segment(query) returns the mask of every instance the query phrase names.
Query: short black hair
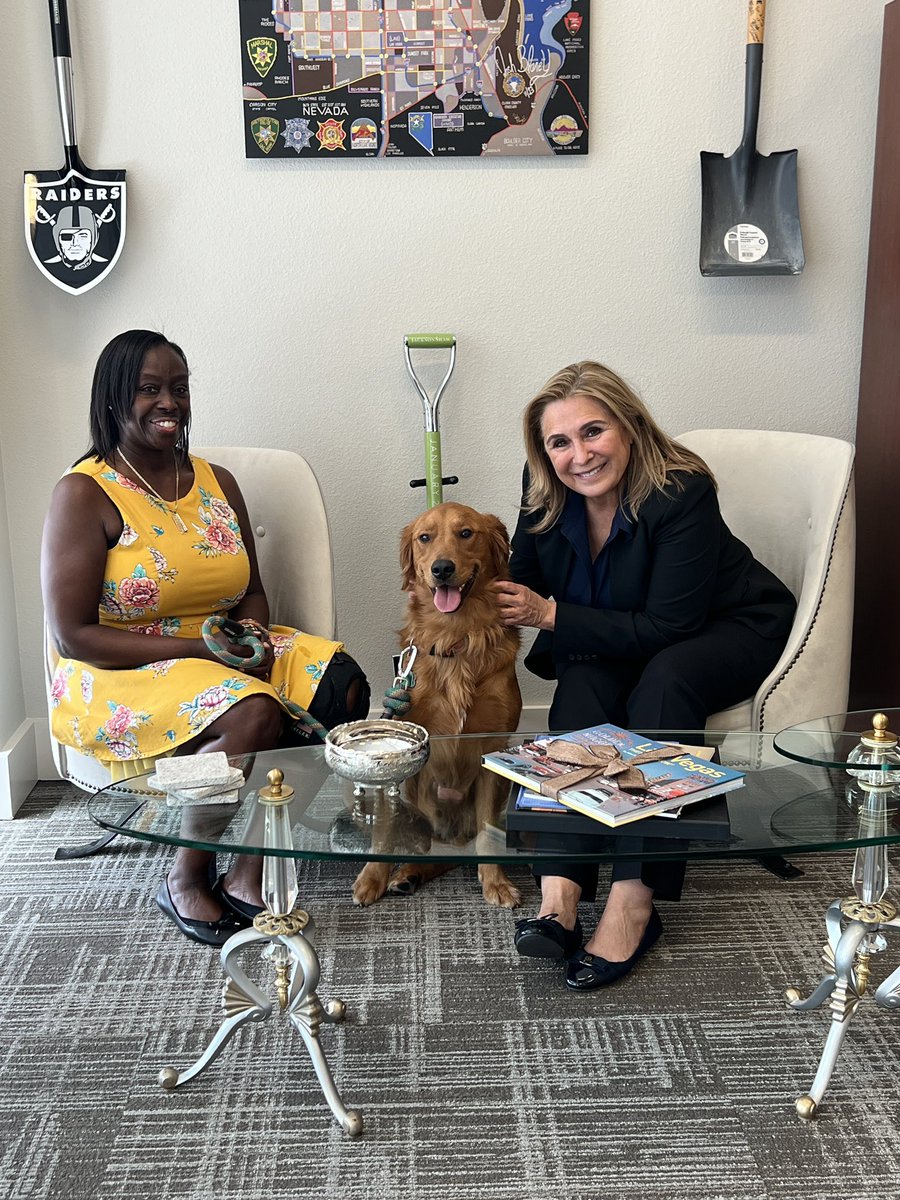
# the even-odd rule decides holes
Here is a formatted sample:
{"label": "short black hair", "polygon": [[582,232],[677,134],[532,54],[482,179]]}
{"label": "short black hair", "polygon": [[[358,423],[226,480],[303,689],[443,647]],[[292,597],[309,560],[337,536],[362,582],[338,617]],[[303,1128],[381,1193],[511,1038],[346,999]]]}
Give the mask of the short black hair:
{"label": "short black hair", "polygon": [[[103,349],[96,364],[91,390],[90,421],[91,444],[84,458],[92,455],[99,461],[108,460],[116,450],[121,439],[121,430],[131,413],[144,359],[149,351],[160,346],[167,346],[176,353],[188,369],[187,359],[182,349],[159,332],[138,329],[124,332],[113,338]],[[182,427],[176,449],[184,462],[187,458],[190,418],[189,414]]]}

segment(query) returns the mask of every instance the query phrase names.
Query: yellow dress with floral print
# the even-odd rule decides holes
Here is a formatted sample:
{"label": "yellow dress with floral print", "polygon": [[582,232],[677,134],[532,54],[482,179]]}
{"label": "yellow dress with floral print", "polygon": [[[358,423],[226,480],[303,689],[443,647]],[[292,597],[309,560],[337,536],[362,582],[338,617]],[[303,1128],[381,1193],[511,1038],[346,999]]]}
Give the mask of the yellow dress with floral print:
{"label": "yellow dress with floral print", "polygon": [[115,504],[125,522],[118,543],[108,552],[99,611],[100,624],[160,639],[159,660],[135,669],[105,669],[61,657],[51,685],[52,727],[56,739],[112,765],[164,755],[193,738],[231,706],[252,695],[269,695],[283,704],[284,698],[307,709],[327,665],[343,644],[289,628],[272,626],[275,660],[268,683],[209,659],[165,657],[165,637],[199,637],[203,623],[210,614],[227,612],[241,601],[249,581],[249,561],[239,524],[209,463],[192,456],[195,484],[177,505],[187,531],[181,532],[168,507],[107,464],[89,458],[72,469],[93,478]]}

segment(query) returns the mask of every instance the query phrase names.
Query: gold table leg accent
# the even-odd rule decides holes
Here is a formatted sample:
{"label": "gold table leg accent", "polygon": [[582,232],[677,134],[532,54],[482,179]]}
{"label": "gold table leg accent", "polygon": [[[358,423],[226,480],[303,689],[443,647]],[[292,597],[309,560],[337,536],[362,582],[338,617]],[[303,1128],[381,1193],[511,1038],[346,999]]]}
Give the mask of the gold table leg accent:
{"label": "gold table leg accent", "polygon": [[857,920],[870,925],[876,925],[892,921],[897,916],[897,907],[889,901],[883,899],[875,902],[864,902],[853,896],[840,902],[840,908],[841,914],[850,920]]}
{"label": "gold table leg accent", "polygon": [[304,910],[296,909],[288,914],[275,914],[265,911],[254,917],[253,929],[270,940],[271,944],[265,955],[270,958],[274,968],[276,993],[280,1010],[284,1011],[288,1008],[289,997],[291,956],[288,951],[277,939],[282,936],[295,936],[308,926],[309,920],[308,914]]}
{"label": "gold table leg accent", "polygon": [[855,968],[855,974],[857,982],[857,987],[858,999],[865,995],[867,989],[870,971],[870,960],[871,956],[869,952],[861,948],[857,952]]}
{"label": "gold table leg accent", "polygon": [[283,1011],[287,1008],[289,988],[289,961],[275,963],[276,983],[276,992],[280,1010]]}

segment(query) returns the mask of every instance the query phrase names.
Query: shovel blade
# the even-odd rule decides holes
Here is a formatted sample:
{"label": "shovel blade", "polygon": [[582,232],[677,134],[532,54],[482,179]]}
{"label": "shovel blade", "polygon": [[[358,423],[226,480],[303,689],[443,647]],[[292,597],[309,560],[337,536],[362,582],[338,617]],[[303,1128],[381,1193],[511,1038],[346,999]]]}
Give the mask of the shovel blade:
{"label": "shovel blade", "polygon": [[36,266],[53,284],[70,294],[79,295],[96,286],[114,268],[123,247],[126,225],[126,187],[124,170],[96,171],[82,166],[55,171],[26,172],[24,178],[24,216],[26,245]]}
{"label": "shovel blade", "polygon": [[800,225],[797,189],[797,150],[792,150],[763,155],[756,153],[745,155],[740,150],[729,156],[701,151],[702,203],[700,270],[704,276],[771,275],[797,275],[803,270],[805,260]]}

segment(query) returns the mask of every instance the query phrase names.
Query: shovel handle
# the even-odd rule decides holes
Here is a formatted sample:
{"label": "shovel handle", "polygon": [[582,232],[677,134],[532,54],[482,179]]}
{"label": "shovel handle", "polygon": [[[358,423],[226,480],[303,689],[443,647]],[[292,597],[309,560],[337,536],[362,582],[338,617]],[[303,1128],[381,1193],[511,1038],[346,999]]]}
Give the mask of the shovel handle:
{"label": "shovel handle", "polygon": [[455,336],[451,334],[407,334],[405,343],[412,348],[428,349],[437,348],[450,348],[454,346],[456,341]]}
{"label": "shovel handle", "polygon": [[766,0],[748,0],[747,44],[757,44],[762,45],[764,41],[765,15]]}
{"label": "shovel handle", "polygon": [[54,58],[71,58],[69,26],[66,0],[49,0],[49,6],[53,54]]}
{"label": "shovel handle", "polygon": [[49,11],[59,110],[67,166],[77,169],[83,169],[77,148],[77,136],[69,26],[66,0],[49,0]]}
{"label": "shovel handle", "polygon": [[741,144],[736,152],[744,164],[744,170],[748,169],[750,159],[756,152],[756,146],[760,101],[766,0],[748,0],[748,16],[745,73],[745,93],[744,126]]}
{"label": "shovel handle", "polygon": [[425,435],[426,481],[426,504],[428,508],[434,507],[442,503],[442,485],[441,436],[439,431],[426,431]]}

